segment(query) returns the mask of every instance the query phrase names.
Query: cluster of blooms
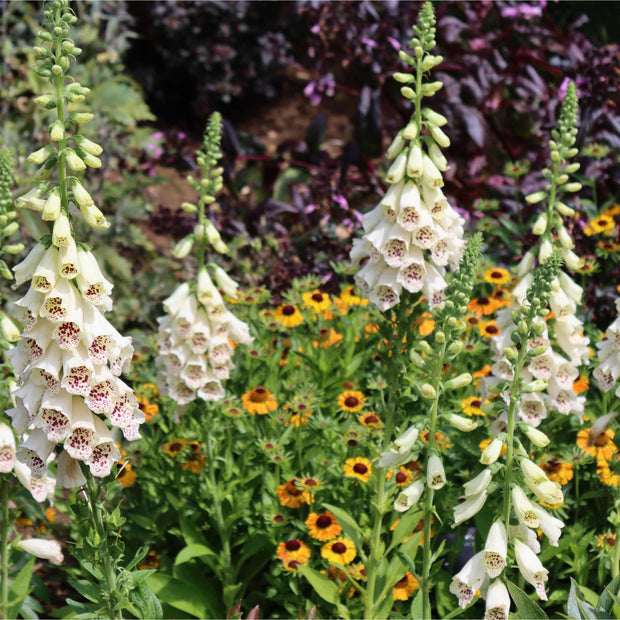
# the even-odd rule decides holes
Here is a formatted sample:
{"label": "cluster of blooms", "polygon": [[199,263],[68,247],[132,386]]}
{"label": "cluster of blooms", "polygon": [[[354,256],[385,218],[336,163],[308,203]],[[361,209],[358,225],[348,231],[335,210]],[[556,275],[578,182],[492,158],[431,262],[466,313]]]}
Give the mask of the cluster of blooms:
{"label": "cluster of blooms", "polygon": [[[158,380],[163,392],[182,406],[198,398],[211,402],[223,398],[224,392],[221,381],[227,379],[233,364],[231,360],[234,343],[250,344],[253,340],[249,333],[248,325],[228,311],[220,294],[205,268],[199,273],[195,291],[186,283],[181,284],[171,296],[164,301],[165,316],[159,318],[158,355],[155,361],[159,371]],[[213,266],[216,283],[230,297],[236,297],[236,285],[221,268]]]}
{"label": "cluster of blooms", "polygon": [[[552,283],[553,291],[549,301],[554,320],[552,333],[558,346],[567,357],[553,350],[547,325],[541,317],[537,319],[538,337],[529,342],[527,346],[542,352],[532,359],[522,374],[524,380],[538,379],[546,382],[546,394],[530,393],[522,396],[519,412],[521,419],[537,427],[550,409],[565,414],[573,413],[582,420],[585,398],[577,395],[572,386],[579,375],[577,366],[590,363],[589,339],[584,336],[583,324],[576,315],[584,291],[565,273],[561,271]],[[537,258],[541,264],[548,260],[555,248],[559,251],[566,265],[576,270],[582,262],[572,250],[574,244],[562,221],[562,215],[572,215],[574,211],[557,200],[551,206],[551,217],[546,211],[534,222],[533,233],[541,237],[541,243],[526,253],[519,267],[519,275],[523,277],[512,293],[513,307],[498,311],[497,326],[503,331],[492,339],[494,355],[493,376],[483,381],[483,391],[504,380],[512,378],[509,361],[503,353],[511,343],[512,333],[517,329],[512,315],[522,304],[533,281],[531,268]],[[548,189],[529,195],[526,200],[533,204],[558,195],[556,190],[579,191],[581,184],[569,182],[569,175],[578,169],[579,164],[565,164],[565,160],[577,154],[575,147],[577,100],[574,84],[570,84],[557,127],[552,133],[554,139],[550,143],[552,161],[556,162],[554,171],[547,169],[542,173],[550,182]],[[557,242],[553,239],[552,229],[557,231]]]}
{"label": "cluster of blooms", "polygon": [[[512,546],[518,568],[525,581],[534,586],[540,599],[547,600],[545,589],[548,574],[537,555],[542,550],[536,533],[539,528],[553,546],[557,546],[564,523],[548,513],[537,503],[529,499],[526,490],[530,491],[538,501],[553,505],[563,504],[564,499],[560,484],[549,479],[545,471],[527,457],[525,451],[515,451],[514,422],[518,411],[522,416],[523,399],[544,388],[544,384],[523,372],[524,364],[537,362],[547,345],[539,343],[538,339],[545,328],[544,321],[539,321],[547,312],[546,307],[559,271],[559,255],[555,254],[535,272],[532,288],[527,292],[527,298],[513,320],[519,325],[504,348],[510,378],[495,390],[503,393],[505,404],[499,401],[496,405],[505,411],[504,416],[509,417],[508,432],[499,433],[483,451],[479,462],[488,467],[464,485],[464,494],[454,510],[454,527],[477,514],[485,505],[493,478],[502,468],[497,462],[506,446],[509,452],[504,470],[504,511],[502,517],[496,519],[489,530],[484,549],[472,557],[452,581],[450,591],[458,597],[459,606],[466,608],[479,590],[486,599],[486,618],[509,618],[510,599],[502,574],[507,565],[509,542]],[[548,446],[549,438],[530,423],[521,422],[517,427],[538,447]],[[511,465],[518,461],[520,482],[514,481]],[[514,377],[520,377],[519,395],[510,393],[515,386]],[[512,510],[516,517],[517,525],[510,525]]]}
{"label": "cluster of blooms", "polygon": [[[596,345],[599,350],[598,356],[599,364],[594,371],[593,374],[597,381],[601,390],[607,392],[614,388],[620,377],[620,298],[616,302],[616,308],[619,316],[613,321],[606,331],[603,340]],[[616,396],[620,397],[620,383],[615,392]]]}
{"label": "cluster of blooms", "polygon": [[[66,487],[80,486],[86,481],[79,463],[87,464],[93,476],[106,477],[121,454],[104,419],[121,430],[128,441],[140,438],[139,427],[144,418],[133,390],[118,377],[129,368],[133,353],[131,339],[121,336],[102,314],[112,307],[110,295],[112,285],[103,275],[93,254],[79,246],[73,236],[71,206],[80,211],[88,225],[97,229],[105,229],[110,225],[77,178],[67,176],[67,167],[75,172],[101,166],[101,146],[78,134],[77,126],[93,118],[92,114],[84,112],[66,114],[68,103],[81,103],[90,90],[66,77],[72,61],[81,52],[69,38],[70,25],[77,19],[65,1],[46,9],[45,32],[40,33],[41,47],[37,48],[36,72],[51,82],[56,91],[39,96],[34,102],[46,110],[56,110],[57,118],[47,128],[51,143],[30,154],[27,161],[40,165],[35,177],[43,182],[17,200],[16,205],[39,211],[43,220],[52,223],[52,234],[43,238],[15,269],[15,288],[30,280],[30,289],[16,304],[23,331],[17,346],[8,353],[17,378],[18,389],[14,392],[15,406],[7,412],[20,439],[16,457],[29,467],[34,481],[43,484],[57,442],[64,447],[57,459],[57,484]],[[58,182],[46,181],[57,167]]]}
{"label": "cluster of blooms", "polygon": [[[398,303],[403,288],[412,293],[423,291],[432,307],[440,302],[446,283],[443,277],[446,266],[456,268],[463,249],[463,220],[450,205],[441,189],[444,183],[441,173],[449,168],[441,149],[449,146],[450,140],[441,128],[447,123],[446,118],[427,108],[421,109],[421,97],[434,95],[442,86],[441,81],[423,84],[419,93],[407,85],[400,89],[404,97],[415,102],[414,117],[393,141],[386,154],[393,161],[386,175],[390,187],[377,206],[363,217],[364,237],[355,240],[351,252],[353,266],[359,266],[364,259],[368,261],[355,276],[356,282],[366,296],[383,312]],[[400,51],[400,58],[409,65],[417,65],[417,72],[427,72],[442,61],[441,56],[433,56],[424,52],[434,47],[434,29],[430,28],[428,41],[412,43],[416,48],[416,58]],[[397,72],[394,79],[405,84],[415,83],[415,75]]]}
{"label": "cluster of blooms", "polygon": [[67,236],[61,246],[37,244],[22,263],[15,267],[16,287],[30,279],[31,285],[27,294],[16,302],[24,328],[18,345],[7,354],[18,377],[18,388],[14,393],[16,406],[7,412],[21,440],[17,457],[29,466],[35,479],[44,477],[56,443],[62,442],[64,449],[58,458],[58,484],[68,487],[82,485],[85,480],[77,462],[85,462],[94,476],[107,476],[120,453],[107,426],[99,416],[104,416],[112,425],[121,429],[127,441],[139,438],[139,427],[144,418],[132,389],[118,377],[127,370],[133,355],[132,339],[121,336],[102,314],[102,310],[111,306],[110,293],[112,286],[102,274],[92,253],[76,247],[72,236]]}

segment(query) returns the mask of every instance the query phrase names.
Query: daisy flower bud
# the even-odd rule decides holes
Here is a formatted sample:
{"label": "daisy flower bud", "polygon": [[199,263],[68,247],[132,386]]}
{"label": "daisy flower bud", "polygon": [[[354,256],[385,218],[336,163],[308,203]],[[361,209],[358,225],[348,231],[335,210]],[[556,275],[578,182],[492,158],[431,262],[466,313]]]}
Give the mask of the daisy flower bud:
{"label": "daisy flower bud", "polygon": [[491,583],[487,591],[484,620],[508,620],[510,608],[510,597],[506,586],[501,580],[497,579]]}
{"label": "daisy flower bud", "polygon": [[526,581],[535,587],[538,597],[542,600],[547,600],[544,583],[548,580],[548,571],[543,566],[536,554],[526,545],[518,539],[514,539],[514,546],[515,556],[519,570]]}

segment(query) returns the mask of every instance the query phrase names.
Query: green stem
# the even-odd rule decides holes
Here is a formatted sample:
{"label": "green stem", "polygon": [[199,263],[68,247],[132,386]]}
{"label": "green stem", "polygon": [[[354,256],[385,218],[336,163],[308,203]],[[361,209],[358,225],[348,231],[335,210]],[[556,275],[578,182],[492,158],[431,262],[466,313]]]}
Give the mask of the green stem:
{"label": "green stem", "polygon": [[[432,555],[431,544],[431,524],[434,511],[434,489],[427,486],[423,517],[424,528],[423,561],[422,581],[421,585],[422,591],[423,619],[432,618],[432,612],[430,600],[430,575]],[[436,450],[436,434],[438,415],[438,405],[440,393],[441,374],[443,367],[447,346],[445,341],[435,359],[431,382],[436,394],[431,406],[429,425],[429,431],[428,448],[426,454],[425,472],[428,472],[429,460]]]}
{"label": "green stem", "polygon": [[[620,545],[618,542],[620,539],[620,522],[618,522],[615,529],[615,537],[616,535],[612,557],[611,567],[612,573],[612,579],[614,579],[620,575]],[[618,487],[618,495],[615,502],[615,509],[617,515],[620,507],[620,487]]]}
{"label": "green stem", "polygon": [[[221,562],[221,577],[224,589],[234,584],[235,580],[232,563],[232,559],[231,546],[223,513],[221,500],[219,495],[214,466],[215,462],[213,444],[208,437],[206,442],[208,457],[208,478],[216,527],[222,548],[220,556]],[[228,606],[228,600],[224,603]]]}
{"label": "green stem", "polygon": [[[58,169],[59,186],[61,201],[61,207],[64,213],[68,213],[68,194],[67,187],[66,160],[65,150],[67,146],[67,140],[64,136],[58,145],[58,161],[57,165]],[[64,78],[64,73],[54,77],[54,81],[56,89],[56,103],[57,117],[64,127],[65,123]],[[62,42],[62,38],[57,38],[55,45],[55,54],[57,64],[62,56],[62,52],[61,48]],[[61,17],[61,12],[58,8],[55,21],[59,22]]]}
{"label": "green stem", "polygon": [[116,577],[112,563],[113,559],[109,550],[107,529],[99,504],[99,488],[91,473],[87,469],[86,474],[86,486],[88,497],[88,503],[91,513],[92,522],[96,532],[101,541],[101,550],[96,553],[103,566],[103,570],[107,595],[105,599],[107,603],[107,616],[114,619],[123,619],[121,610],[117,608],[120,601],[116,583]]}
{"label": "green stem", "polygon": [[0,533],[1,545],[0,550],[2,563],[1,570],[1,603],[0,608],[3,618],[8,618],[8,589],[9,567],[9,554],[8,535],[10,523],[9,522],[9,483],[7,475],[0,475],[0,483],[2,502],[2,516]]}
{"label": "green stem", "polygon": [[519,390],[520,374],[525,356],[526,351],[523,345],[519,351],[516,363],[514,369],[514,376],[511,388],[511,396],[507,414],[507,447],[504,482],[503,522],[507,532],[509,528],[511,509],[511,495],[512,465],[514,457],[514,435],[516,419],[516,408],[519,398]]}
{"label": "green stem", "polygon": [[[378,565],[381,559],[380,553],[382,522],[385,512],[385,476],[382,470],[375,471],[376,481],[375,494],[376,498],[374,522],[369,547],[368,561],[366,566],[367,576],[367,585],[365,595],[365,608],[364,619],[369,620],[375,618],[375,591]],[[386,451],[390,444],[394,425],[394,417],[398,393],[398,382],[399,378],[398,367],[402,336],[402,321],[399,320],[397,333],[395,342],[392,342],[391,353],[387,362],[388,402],[386,406],[383,389],[381,392],[385,417],[385,423],[382,447],[382,451]],[[393,334],[389,335],[393,338]]]}

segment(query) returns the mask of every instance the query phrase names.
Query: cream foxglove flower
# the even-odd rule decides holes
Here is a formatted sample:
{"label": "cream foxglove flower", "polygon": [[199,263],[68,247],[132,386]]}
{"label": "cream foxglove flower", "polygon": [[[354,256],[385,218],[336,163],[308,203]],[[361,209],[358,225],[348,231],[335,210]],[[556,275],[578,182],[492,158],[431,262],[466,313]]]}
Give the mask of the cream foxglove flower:
{"label": "cream foxglove flower", "polygon": [[519,570],[526,581],[535,587],[538,597],[542,600],[547,600],[544,583],[548,580],[548,571],[543,566],[540,560],[530,547],[523,543],[518,539],[514,539],[514,546],[515,556]]}
{"label": "cream foxglove flower", "polygon": [[538,526],[547,537],[551,545],[557,547],[559,539],[561,535],[561,530],[565,524],[560,520],[547,513],[541,506],[533,504],[533,509],[539,518],[539,524]]}
{"label": "cream foxglove flower", "polygon": [[523,490],[519,486],[514,486],[511,493],[512,497],[513,506],[519,520],[529,528],[536,528],[539,526],[540,518],[534,506],[527,497]]}
{"label": "cream foxglove flower", "polygon": [[417,480],[401,491],[394,503],[394,509],[399,512],[404,512],[419,502],[424,490],[424,484],[419,480]]}
{"label": "cream foxglove flower", "polygon": [[490,584],[486,596],[486,602],[484,620],[508,620],[510,608],[510,597],[507,589],[503,581],[497,579]]}
{"label": "cream foxglove flower", "polygon": [[[93,255],[76,246],[72,236],[67,246],[45,248],[39,243],[18,269],[24,278],[31,277],[30,289],[23,298],[16,302],[24,328],[19,344],[7,354],[18,377],[18,388],[14,393],[16,406],[7,412],[21,438],[17,457],[31,468],[33,484],[39,484],[45,479],[49,457],[59,442],[64,448],[58,469],[79,469],[77,461],[83,461],[97,477],[107,476],[120,454],[104,421],[122,430],[127,440],[139,438],[138,427],[145,419],[133,392],[118,376],[127,370],[133,354],[131,339],[122,337],[100,312],[111,307],[110,293],[112,286],[103,276]],[[84,478],[76,475],[65,479],[80,484]]]}
{"label": "cream foxglove flower", "polygon": [[[601,342],[597,343],[599,364],[593,372],[593,374],[601,390],[607,392],[611,390],[618,381],[620,374],[620,316],[618,316],[607,329]],[[616,302],[616,310],[620,315],[620,298]],[[615,394],[620,398],[620,385],[617,386]]]}
{"label": "cream foxglove flower", "polygon": [[492,525],[488,533],[483,553],[484,553],[482,563],[489,577],[494,578],[498,577],[506,566],[507,544],[507,535],[505,527],[501,520],[496,520]]}
{"label": "cream foxglove flower", "polygon": [[0,473],[8,473],[12,471],[14,466],[16,450],[15,438],[12,429],[7,425],[1,422],[0,427]]}
{"label": "cream foxglove flower", "polygon": [[487,465],[492,464],[497,461],[501,453],[501,450],[504,444],[504,441],[498,438],[494,438],[490,443],[485,449],[482,454],[480,460],[481,463]]}
{"label": "cream foxglove flower", "polygon": [[453,528],[457,526],[461,523],[469,519],[479,512],[485,504],[487,497],[487,490],[485,488],[477,494],[466,496],[465,501],[456,504],[454,508],[454,522],[452,526]]}
{"label": "cream foxglove flower", "polygon": [[447,481],[443,465],[441,459],[436,454],[432,454],[428,460],[427,485],[431,488],[435,490],[441,489],[447,482]]}
{"label": "cream foxglove flower", "polygon": [[64,557],[61,550],[60,544],[55,540],[47,539],[32,538],[28,539],[23,539],[16,543],[16,547],[36,557],[50,561],[50,563],[58,565],[62,563]]}
{"label": "cream foxglove flower", "polygon": [[[181,284],[173,294],[164,301],[165,316],[158,318],[159,327],[158,338],[159,354],[155,360],[159,371],[158,380],[163,392],[181,405],[185,405],[198,398],[209,401],[220,400],[224,395],[222,381],[228,378],[230,371],[234,366],[231,359],[234,351],[229,341],[234,343],[249,344],[253,341],[248,326],[226,309],[223,299],[208,273],[205,267],[199,273],[195,293],[188,283]],[[231,292],[236,292],[236,284],[219,268],[222,273],[216,272],[216,280],[223,283]]]}
{"label": "cream foxglove flower", "polygon": [[454,576],[448,590],[457,597],[459,606],[464,610],[471,602],[476,592],[481,588],[488,577],[482,562],[483,558],[483,552],[479,552],[472,557],[465,565],[458,574]]}

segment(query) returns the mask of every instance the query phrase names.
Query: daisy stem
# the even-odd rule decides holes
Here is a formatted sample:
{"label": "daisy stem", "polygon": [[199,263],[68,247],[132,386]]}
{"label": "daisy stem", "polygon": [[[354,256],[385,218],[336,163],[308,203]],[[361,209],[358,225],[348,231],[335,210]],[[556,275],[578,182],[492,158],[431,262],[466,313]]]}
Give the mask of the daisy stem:
{"label": "daisy stem", "polygon": [[108,534],[106,525],[100,509],[99,502],[100,489],[89,470],[86,470],[86,487],[88,498],[88,502],[95,531],[101,542],[97,554],[103,565],[103,569],[107,594],[103,597],[106,602],[107,608],[106,610],[108,618],[119,619],[123,618],[121,610],[118,608],[119,598],[116,584],[116,580],[112,564],[113,559],[110,553],[108,543]]}
{"label": "daisy stem", "polygon": [[8,618],[8,590],[9,556],[8,536],[9,528],[9,485],[8,476],[2,475],[0,478],[0,483],[2,503],[2,517],[0,533],[1,543],[0,552],[2,561],[1,574],[1,601],[0,610],[3,618]]}
{"label": "daisy stem", "polygon": [[[432,618],[432,612],[430,600],[430,575],[432,555],[431,544],[431,524],[434,511],[434,489],[426,486],[426,498],[423,515],[424,533],[423,554],[422,589],[423,619]],[[431,383],[437,395],[432,401],[429,424],[428,448],[426,454],[425,471],[428,471],[429,458],[436,452],[436,431],[438,415],[438,405],[440,392],[441,374],[446,353],[447,345],[445,341],[435,359]]]}
{"label": "daisy stem", "polygon": [[[618,542],[620,539],[620,522],[617,521],[615,531],[615,539],[611,565],[612,579],[614,579],[620,575],[620,545]],[[618,495],[616,499],[616,512],[617,514],[620,507],[620,487],[616,487],[618,488]]]}

